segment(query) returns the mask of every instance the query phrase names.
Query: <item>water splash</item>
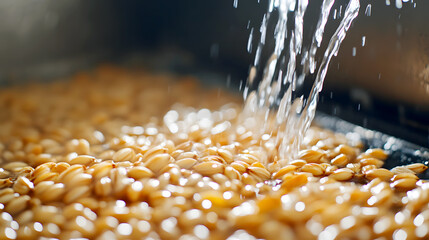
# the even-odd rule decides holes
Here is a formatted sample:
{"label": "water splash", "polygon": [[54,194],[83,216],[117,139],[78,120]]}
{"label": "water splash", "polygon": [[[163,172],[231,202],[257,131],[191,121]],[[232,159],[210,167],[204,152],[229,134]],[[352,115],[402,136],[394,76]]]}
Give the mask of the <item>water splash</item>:
{"label": "water splash", "polygon": [[[279,156],[284,162],[296,156],[306,131],[309,127],[314,117],[319,94],[323,87],[323,84],[331,58],[338,53],[341,44],[351,24],[358,14],[360,7],[360,0],[350,0],[345,10],[344,15],[335,32],[330,39],[319,64],[315,55],[320,52],[325,33],[325,28],[335,0],[324,0],[322,3],[316,29],[313,33],[309,44],[304,44],[304,17],[310,0],[269,0],[268,12],[264,15],[260,29],[260,40],[256,49],[254,65],[251,67],[246,85],[243,94],[246,101],[242,117],[244,126],[253,130],[254,134],[270,134],[273,138],[277,147]],[[307,79],[313,79],[313,84],[310,93],[302,93],[302,86]],[[266,63],[262,64],[263,51],[271,52]],[[274,41],[274,46],[270,47],[267,41],[271,40],[270,35]],[[271,22],[275,26],[271,36],[270,28]],[[340,5],[339,14],[341,14],[342,8]],[[253,118],[252,122],[247,120]]]}

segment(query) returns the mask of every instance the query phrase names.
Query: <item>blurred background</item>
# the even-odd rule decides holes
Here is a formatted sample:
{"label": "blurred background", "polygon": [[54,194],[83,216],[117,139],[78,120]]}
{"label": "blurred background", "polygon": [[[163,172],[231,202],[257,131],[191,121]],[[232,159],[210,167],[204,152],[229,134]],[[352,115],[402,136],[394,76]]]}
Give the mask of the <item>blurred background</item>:
{"label": "blurred background", "polygon": [[[155,70],[176,72],[182,74],[194,74],[202,78],[213,75],[226,86],[239,92],[239,84],[246,80],[249,68],[253,61],[256,47],[249,54],[247,47],[250,32],[253,27],[255,35],[251,42],[256,46],[259,29],[263,15],[267,10],[267,0],[238,0],[237,8],[233,7],[234,0],[185,0],[177,1],[171,0],[159,1],[137,0],[118,1],[110,0],[60,0],[2,0],[0,4],[0,84],[18,83],[27,79],[47,80],[67,76],[77,71],[90,69],[101,63],[135,62]],[[394,1],[366,1],[362,0],[360,12],[342,45],[339,54],[331,63],[319,103],[319,110],[367,128],[376,130],[428,147],[429,143],[429,29],[426,25],[429,21],[429,1],[422,0],[404,1],[400,10]],[[327,25],[327,35],[331,35],[340,20],[348,1],[340,0],[335,3]],[[312,1],[305,18],[317,18],[322,0]],[[306,20],[305,26],[310,33],[318,22]]]}

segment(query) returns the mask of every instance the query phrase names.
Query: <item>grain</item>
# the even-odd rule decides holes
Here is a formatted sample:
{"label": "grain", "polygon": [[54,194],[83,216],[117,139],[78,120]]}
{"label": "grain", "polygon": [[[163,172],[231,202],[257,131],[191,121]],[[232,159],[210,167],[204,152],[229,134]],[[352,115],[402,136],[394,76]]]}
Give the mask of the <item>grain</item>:
{"label": "grain", "polygon": [[366,172],[365,173],[365,177],[370,180],[374,179],[375,178],[379,178],[384,181],[386,181],[390,180],[393,176],[394,174],[390,171],[386,169],[380,168],[378,169],[373,169]]}
{"label": "grain", "polygon": [[145,167],[141,166],[135,166],[137,167],[132,167],[128,172],[128,176],[137,180],[145,178],[149,178],[153,176],[154,174],[151,170]]}
{"label": "grain", "polygon": [[348,180],[352,178],[354,174],[354,171],[350,169],[346,168],[342,168],[334,171],[330,176],[334,179],[340,181],[344,181]]}
{"label": "grain", "polygon": [[176,163],[180,168],[185,169],[191,169],[197,162],[198,161],[192,158],[183,158],[177,161],[176,162]]}
{"label": "grain", "polygon": [[234,168],[230,166],[226,166],[224,171],[225,177],[226,175],[229,179],[233,180],[231,179],[236,179],[240,180],[241,179],[241,175],[239,171],[238,171]]}
{"label": "grain", "polygon": [[291,161],[290,164],[291,165],[293,165],[297,167],[301,167],[305,165],[306,163],[307,165],[307,162],[303,160],[293,160],[295,161]]}
{"label": "grain", "polygon": [[196,165],[193,168],[195,171],[203,175],[212,175],[218,173],[223,173],[224,169],[224,166],[221,164],[215,161],[207,161]]}
{"label": "grain", "polygon": [[300,152],[299,151],[298,158],[304,160],[309,163],[318,163],[322,160],[320,159],[325,156],[325,154],[324,152],[319,150],[320,151],[309,149],[308,150],[304,150]]}
{"label": "grain", "polygon": [[28,194],[30,190],[34,189],[34,184],[28,178],[21,176],[19,176],[15,181],[13,187],[14,191],[22,195]]}
{"label": "grain", "polygon": [[404,166],[406,168],[413,171],[414,173],[419,174],[425,171],[426,169],[427,171],[428,166],[425,165],[421,163],[414,163],[416,164],[411,164]]}
{"label": "grain", "polygon": [[229,165],[240,173],[244,173],[247,169],[249,166],[250,165],[242,161],[237,161],[232,163]]}
{"label": "grain", "polygon": [[124,148],[118,151],[113,155],[113,159],[115,162],[132,161],[133,161],[136,155],[133,149],[129,148]]}
{"label": "grain", "polygon": [[57,183],[50,186],[46,190],[41,193],[38,192],[37,196],[38,196],[40,200],[44,203],[53,202],[57,202],[61,200],[63,195],[65,194],[66,190],[65,186],[61,183]]}
{"label": "grain", "polygon": [[391,172],[395,173],[393,174],[397,174],[406,173],[414,174],[416,173],[412,170],[404,166],[399,166],[397,167],[396,167],[392,169],[391,168]]}
{"label": "grain", "polygon": [[302,166],[301,169],[302,172],[306,172],[310,173],[314,176],[320,176],[324,174],[324,170],[319,164],[313,163],[309,163]]}
{"label": "grain", "polygon": [[387,159],[388,155],[383,149],[375,148],[373,149],[368,149],[364,154],[363,152],[362,156],[366,156],[378,159],[383,161]]}
{"label": "grain", "polygon": [[258,166],[257,164],[251,164],[253,165],[249,167],[248,170],[250,174],[251,175],[256,177],[264,181],[269,179],[271,175],[269,171],[262,165]]}
{"label": "grain", "polygon": [[171,156],[168,154],[154,154],[156,155],[152,155],[145,163],[145,167],[146,167],[156,174],[159,174],[162,168],[164,168],[171,160]]}
{"label": "grain", "polygon": [[285,174],[295,171],[298,167],[294,165],[289,165],[287,166],[286,166],[282,168],[273,175],[273,178],[276,179],[281,179]]}
{"label": "grain", "polygon": [[90,153],[90,146],[89,142],[85,139],[74,139],[70,141],[69,141],[66,146],[66,150],[69,152],[76,152],[77,154],[86,155]]}
{"label": "grain", "polygon": [[383,166],[384,162],[381,160],[374,158],[364,158],[360,160],[360,162],[361,166],[374,165],[379,168],[379,167]]}
{"label": "grain", "polygon": [[89,165],[94,162],[95,158],[91,156],[87,155],[81,155],[71,159],[69,162],[70,165],[80,164],[81,165]]}
{"label": "grain", "polygon": [[89,196],[90,192],[89,186],[80,186],[72,189],[65,194],[64,199],[63,199],[65,203],[71,203],[78,199],[88,196]]}
{"label": "grain", "polygon": [[12,215],[16,215],[18,214],[27,208],[27,205],[30,199],[30,196],[26,195],[24,195],[11,200],[12,201],[9,201],[4,210]]}
{"label": "grain", "polygon": [[402,178],[404,179],[399,179],[394,181],[391,185],[394,188],[396,188],[408,190],[414,188],[416,185],[417,180],[412,178]]}
{"label": "grain", "polygon": [[349,162],[349,158],[345,154],[341,153],[331,160],[331,164],[332,164],[338,167],[342,167],[346,166]]}
{"label": "grain", "polygon": [[[102,67],[93,72],[79,74],[68,81],[0,89],[0,107],[2,116],[9,116],[0,120],[0,239],[7,239],[6,235],[19,239],[233,239],[314,239],[328,237],[342,239],[396,239],[406,234],[409,239],[428,239],[429,199],[428,183],[417,176],[428,168],[423,163],[395,167],[391,171],[381,168],[389,154],[381,149],[362,149],[362,143],[350,144],[346,136],[313,126],[309,128],[297,155],[279,158],[278,129],[262,133],[252,119],[243,120],[240,112],[241,106],[235,98],[222,91],[210,91],[199,87],[188,76],[172,82],[170,76],[128,71],[110,67]],[[275,119],[268,115],[266,124],[275,126]]]}

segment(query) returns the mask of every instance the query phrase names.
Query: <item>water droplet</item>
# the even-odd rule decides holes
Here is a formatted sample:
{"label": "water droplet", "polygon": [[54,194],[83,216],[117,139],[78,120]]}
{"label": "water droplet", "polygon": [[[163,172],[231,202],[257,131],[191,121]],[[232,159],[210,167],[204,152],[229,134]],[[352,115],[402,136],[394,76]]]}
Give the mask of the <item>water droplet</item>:
{"label": "water droplet", "polygon": [[247,50],[250,54],[252,52],[252,48],[253,34],[254,28],[252,28],[249,35],[247,46]]}
{"label": "water droplet", "polygon": [[398,9],[401,9],[403,5],[402,2],[402,0],[396,0],[395,4]]}
{"label": "water droplet", "polygon": [[365,10],[365,15],[367,16],[371,16],[372,5],[370,4],[368,4]]}
{"label": "water droplet", "polygon": [[212,44],[210,47],[210,57],[214,59],[218,57],[219,55],[219,44]]}
{"label": "water droplet", "polygon": [[236,8],[238,7],[238,0],[233,0],[233,7]]}

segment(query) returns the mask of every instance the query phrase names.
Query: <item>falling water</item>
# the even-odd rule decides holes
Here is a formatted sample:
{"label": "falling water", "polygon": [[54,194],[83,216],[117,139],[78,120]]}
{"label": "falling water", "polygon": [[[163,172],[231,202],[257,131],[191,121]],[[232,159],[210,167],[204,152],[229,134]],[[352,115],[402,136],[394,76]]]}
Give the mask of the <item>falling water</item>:
{"label": "falling water", "polygon": [[[317,62],[316,55],[321,49],[326,24],[335,0],[323,0],[316,28],[308,44],[304,44],[304,17],[310,0],[270,0],[267,13],[264,15],[260,29],[260,38],[256,49],[254,65],[250,69],[247,85],[244,90],[245,106],[243,113],[244,124],[253,129],[255,134],[267,134],[275,136],[275,143],[279,150],[278,154],[284,161],[296,155],[304,136],[314,117],[320,90],[321,91],[331,58],[336,55],[349,27],[358,14],[360,6],[359,0],[350,0],[347,6],[342,19],[333,35],[328,37],[329,41],[325,50],[321,62]],[[271,39],[269,27],[272,22],[276,25],[273,34],[274,46],[265,65],[261,64],[263,51],[269,51],[266,42]],[[307,78],[314,80],[310,93],[302,94],[302,87]],[[251,30],[251,39],[255,33]]]}

